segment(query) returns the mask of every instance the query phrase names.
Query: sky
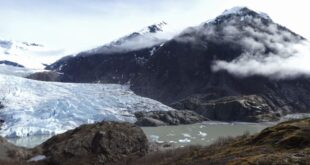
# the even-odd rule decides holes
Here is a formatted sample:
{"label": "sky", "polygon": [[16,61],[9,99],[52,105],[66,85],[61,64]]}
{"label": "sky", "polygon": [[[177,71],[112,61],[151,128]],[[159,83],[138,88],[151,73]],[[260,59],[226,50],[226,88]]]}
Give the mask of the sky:
{"label": "sky", "polygon": [[306,22],[306,18],[310,15],[309,7],[306,0],[296,0],[292,1],[286,0],[204,0],[106,0],[6,0],[0,0],[0,19],[1,23],[0,30],[0,38],[4,39],[39,43],[49,47],[64,49],[71,53],[93,48],[102,45],[132,32],[137,31],[149,25],[163,21],[167,22],[169,26],[168,31],[176,33],[190,26],[195,26],[215,17],[220,14],[225,10],[237,6],[246,6],[252,9],[267,13],[276,22],[307,38],[310,38],[310,24]]}

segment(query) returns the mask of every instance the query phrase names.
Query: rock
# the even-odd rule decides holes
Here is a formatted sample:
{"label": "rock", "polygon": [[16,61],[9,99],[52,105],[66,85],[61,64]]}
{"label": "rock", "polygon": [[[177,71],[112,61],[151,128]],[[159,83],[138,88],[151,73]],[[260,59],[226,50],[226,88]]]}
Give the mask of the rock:
{"label": "rock", "polygon": [[188,124],[192,124],[204,121],[207,119],[203,117],[192,111],[181,110],[179,111],[157,111],[143,112],[139,112],[135,113],[136,118],[137,116],[137,122],[134,124],[141,126],[156,126],[171,125]]}
{"label": "rock", "polygon": [[17,67],[24,68],[24,66],[17,63],[11,61],[3,60],[4,61],[0,61],[0,65],[1,64]]}
{"label": "rock", "polygon": [[5,121],[4,120],[0,118],[0,131],[2,126],[2,125]]}
{"label": "rock", "polygon": [[148,143],[147,138],[140,128],[128,123],[103,122],[89,125],[83,125],[73,130],[67,132],[63,134],[57,135],[48,140],[35,149],[41,152],[38,153],[47,157],[46,161],[51,164],[105,164],[122,160],[126,160],[128,158],[139,157],[145,155],[148,150]]}
{"label": "rock", "polygon": [[248,144],[252,145],[256,145],[269,144],[279,148],[290,149],[302,149],[308,147],[310,147],[310,118],[306,119],[303,119],[284,122],[277,125],[273,127],[270,127],[265,129],[260,133],[252,138],[248,143]]}
{"label": "rock", "polygon": [[1,165],[1,161],[13,162],[18,161],[24,160],[28,158],[30,154],[30,152],[26,149],[22,147],[18,147],[10,143],[5,139],[1,137],[0,138],[0,163]]}
{"label": "rock", "polygon": [[174,143],[164,142],[160,143],[156,142],[150,142],[149,145],[149,153],[159,152],[160,150],[160,152],[174,149],[178,148]]}
{"label": "rock", "polygon": [[62,75],[54,71],[47,71],[43,72],[40,72],[34,73],[26,77],[26,78],[35,80],[44,81],[52,81],[54,82],[61,81]]}
{"label": "rock", "polygon": [[270,121],[279,119],[280,115],[276,113],[276,109],[269,105],[267,101],[263,97],[255,95],[249,95],[247,96],[238,96],[224,97],[219,99],[213,100],[205,100],[197,98],[188,98],[174,104],[173,105],[174,108],[191,109],[198,113],[198,114],[202,115],[211,120],[228,121],[240,121],[249,122]]}
{"label": "rock", "polygon": [[[4,122],[4,121],[1,117],[0,120],[0,130],[1,130],[2,125]],[[4,109],[4,104],[3,106],[1,102],[0,103],[0,111],[3,107]]]}
{"label": "rock", "polygon": [[153,118],[147,117],[143,117],[139,119],[138,119],[136,123],[135,124],[139,126],[154,127],[159,126],[163,126],[168,125],[164,122]]}

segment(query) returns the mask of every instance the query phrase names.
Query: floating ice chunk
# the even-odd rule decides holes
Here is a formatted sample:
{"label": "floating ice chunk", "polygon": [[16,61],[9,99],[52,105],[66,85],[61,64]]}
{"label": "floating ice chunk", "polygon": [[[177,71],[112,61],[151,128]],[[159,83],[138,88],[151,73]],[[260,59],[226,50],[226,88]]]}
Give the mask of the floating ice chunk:
{"label": "floating ice chunk", "polygon": [[150,135],[150,138],[152,142],[160,143],[164,143],[164,141],[160,141],[159,139],[160,137],[156,135]]}
{"label": "floating ice chunk", "polygon": [[151,135],[149,136],[151,140],[152,141],[154,142],[158,141],[159,137],[160,136],[155,135]]}
{"label": "floating ice chunk", "polygon": [[207,136],[207,133],[199,131],[199,134],[198,135],[203,137]]}
{"label": "floating ice chunk", "polygon": [[185,133],[181,134],[185,137],[191,138],[190,137],[192,136],[189,134]]}
{"label": "floating ice chunk", "polygon": [[178,141],[181,143],[190,143],[192,141],[190,139],[186,138],[184,139],[179,139]]}
{"label": "floating ice chunk", "polygon": [[31,162],[36,161],[40,161],[46,159],[46,156],[44,155],[39,155],[35,156],[29,159],[28,161]]}

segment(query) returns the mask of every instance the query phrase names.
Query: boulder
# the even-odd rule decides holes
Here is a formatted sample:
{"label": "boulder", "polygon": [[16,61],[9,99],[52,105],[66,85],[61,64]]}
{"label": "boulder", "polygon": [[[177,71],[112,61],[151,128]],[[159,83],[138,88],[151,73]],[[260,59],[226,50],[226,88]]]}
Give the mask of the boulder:
{"label": "boulder", "polygon": [[30,154],[29,150],[25,149],[26,148],[16,146],[8,142],[5,138],[1,137],[0,138],[0,165],[4,161],[8,163],[12,163],[13,165],[13,162],[20,161],[27,159],[30,155]]}
{"label": "boulder", "polygon": [[134,124],[141,126],[156,126],[171,125],[188,124],[192,124],[204,121],[207,119],[203,117],[192,111],[181,110],[179,111],[157,111],[143,112],[139,112],[135,113],[136,118],[137,116],[137,122]]}
{"label": "boulder", "polygon": [[127,123],[105,122],[81,126],[75,129],[59,135],[57,135],[48,140],[36,148],[39,154],[45,155],[47,157],[46,161],[50,164],[109,164],[109,163],[121,161],[135,157],[139,157],[145,155],[148,150],[148,143],[147,138],[140,128],[131,124]]}

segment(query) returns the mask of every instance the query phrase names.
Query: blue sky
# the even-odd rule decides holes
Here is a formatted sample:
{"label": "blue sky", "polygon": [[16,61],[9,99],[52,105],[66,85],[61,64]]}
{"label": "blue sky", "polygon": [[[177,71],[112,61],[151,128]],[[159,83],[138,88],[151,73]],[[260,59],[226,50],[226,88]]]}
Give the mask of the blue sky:
{"label": "blue sky", "polygon": [[0,37],[4,39],[8,39],[41,43],[50,47],[64,48],[73,52],[83,50],[101,45],[122,36],[157,22],[166,21],[171,29],[178,31],[189,26],[194,26],[213,18],[220,14],[226,9],[236,6],[247,6],[253,9],[265,12],[269,14],[273,20],[310,39],[310,25],[304,20],[310,14],[306,0],[283,1],[283,0],[214,0],[115,0],[0,0],[0,19],[1,23],[0,30]]}

